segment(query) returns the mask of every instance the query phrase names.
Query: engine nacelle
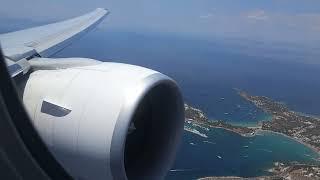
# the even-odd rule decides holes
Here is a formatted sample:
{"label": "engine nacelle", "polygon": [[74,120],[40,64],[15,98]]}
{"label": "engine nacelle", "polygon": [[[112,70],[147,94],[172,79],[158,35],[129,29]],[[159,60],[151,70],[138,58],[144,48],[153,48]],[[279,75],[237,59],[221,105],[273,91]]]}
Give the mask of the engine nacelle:
{"label": "engine nacelle", "polygon": [[162,179],[174,161],[177,146],[183,130],[184,114],[183,100],[178,87],[172,79],[158,72],[141,67],[118,63],[103,63],[95,65],[54,70],[39,70],[31,73],[24,90],[23,101],[36,129],[54,156],[70,175],[77,179]]}

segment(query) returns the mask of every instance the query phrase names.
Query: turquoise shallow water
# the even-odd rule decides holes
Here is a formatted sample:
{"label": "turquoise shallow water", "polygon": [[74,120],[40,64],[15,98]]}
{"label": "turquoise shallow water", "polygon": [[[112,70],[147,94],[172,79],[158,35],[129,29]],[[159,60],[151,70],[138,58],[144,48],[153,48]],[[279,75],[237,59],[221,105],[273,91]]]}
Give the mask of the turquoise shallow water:
{"label": "turquoise shallow water", "polygon": [[195,128],[205,134],[209,137],[205,138],[190,132],[184,132],[184,140],[181,145],[176,161],[172,169],[169,173],[166,179],[194,179],[207,176],[236,176],[249,177],[268,174],[267,170],[272,167],[274,162],[291,162],[296,161],[301,163],[320,164],[319,155],[309,148],[291,139],[279,134],[268,132],[264,132],[253,137],[243,137],[235,133],[219,128],[212,128],[208,131],[199,128]]}

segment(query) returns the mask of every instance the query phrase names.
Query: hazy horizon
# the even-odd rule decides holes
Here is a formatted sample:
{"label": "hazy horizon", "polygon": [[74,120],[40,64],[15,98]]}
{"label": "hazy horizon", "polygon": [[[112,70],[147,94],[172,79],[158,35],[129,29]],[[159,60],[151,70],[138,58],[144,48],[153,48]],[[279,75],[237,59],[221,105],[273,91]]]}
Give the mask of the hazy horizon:
{"label": "hazy horizon", "polygon": [[235,2],[230,0],[225,1],[209,0],[196,1],[194,0],[188,0],[183,2],[161,1],[160,0],[154,1],[141,0],[133,2],[127,1],[116,1],[112,0],[108,1],[103,0],[79,1],[72,0],[68,1],[59,0],[54,2],[50,1],[32,0],[23,2],[16,0],[12,0],[3,3],[0,9],[0,23],[11,26],[18,21],[12,20],[20,20],[19,24],[24,24],[31,27],[31,24],[38,25],[44,23],[62,20],[81,15],[99,7],[107,8],[111,13],[99,27],[101,29],[121,30],[132,32],[146,33],[150,32],[161,33],[167,33],[179,36],[180,35],[202,39],[208,39],[218,37],[224,39],[245,39],[253,41],[292,43],[308,45],[312,46],[320,41],[320,2],[314,0],[310,1],[284,0],[280,1],[276,0],[248,1]]}

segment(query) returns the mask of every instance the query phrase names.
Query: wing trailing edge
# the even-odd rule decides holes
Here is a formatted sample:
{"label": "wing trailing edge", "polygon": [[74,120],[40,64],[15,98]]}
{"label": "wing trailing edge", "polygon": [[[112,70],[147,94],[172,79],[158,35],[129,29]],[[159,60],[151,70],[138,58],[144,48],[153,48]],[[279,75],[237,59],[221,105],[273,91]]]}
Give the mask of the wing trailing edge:
{"label": "wing trailing edge", "polygon": [[[24,72],[24,73],[31,67],[24,62],[34,58],[43,57],[49,57],[65,48],[77,39],[81,37],[88,32],[98,25],[106,16],[110,12],[107,10],[102,8],[98,8],[91,12],[81,16],[67,20],[42,26],[32,28],[9,33],[4,34],[0,34],[0,41],[7,63],[7,67],[11,66],[12,72],[12,77]],[[21,61],[23,62],[23,66],[19,65],[13,65]],[[22,68],[17,68],[19,66]]]}

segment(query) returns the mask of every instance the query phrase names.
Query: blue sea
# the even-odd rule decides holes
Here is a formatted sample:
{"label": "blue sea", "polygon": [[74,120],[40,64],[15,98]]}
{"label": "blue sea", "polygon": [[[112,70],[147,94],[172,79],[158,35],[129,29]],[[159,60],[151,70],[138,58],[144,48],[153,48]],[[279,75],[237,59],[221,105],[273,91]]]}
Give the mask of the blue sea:
{"label": "blue sea", "polygon": [[[182,90],[185,101],[189,104],[203,110],[211,120],[224,120],[232,123],[255,127],[259,121],[271,119],[269,115],[256,108],[238,96],[234,88],[242,89],[254,95],[260,95],[267,96],[284,103],[293,110],[318,116],[320,112],[320,60],[317,51],[312,52],[306,47],[283,43],[265,43],[242,39],[200,38],[175,35],[168,33],[141,33],[118,30],[105,30],[97,29],[57,54],[56,57],[86,57],[106,61],[112,61],[139,65],[159,71],[170,76],[178,82]],[[221,129],[212,128],[208,131],[200,130],[209,137],[204,138],[189,132],[184,132],[183,139],[174,164],[166,179],[194,179],[207,176],[238,176],[249,177],[268,174],[267,170],[275,161],[286,162],[294,161],[315,164],[320,162],[315,160],[319,155],[303,145],[281,135],[270,133],[263,133],[254,137],[243,137],[231,132]],[[309,63],[304,63],[306,58]]]}
{"label": "blue sea", "polygon": [[[248,40],[232,40],[215,38],[211,39],[200,39],[167,34],[126,32],[109,30],[105,31],[97,30],[57,55],[57,57],[87,57],[107,61],[113,61],[139,65],[154,69],[164,73],[175,79],[180,85],[187,103],[203,110],[211,120],[221,119],[236,124],[255,127],[260,120],[270,120],[270,115],[266,114],[238,96],[234,88],[245,90],[254,95],[261,95],[270,97],[277,101],[284,103],[293,110],[314,115],[320,115],[320,78],[320,58],[317,63],[318,56],[312,54],[306,49],[293,47],[289,44],[284,45],[266,44],[261,45]],[[263,133],[254,137],[243,137],[225,130],[214,128],[205,133],[209,138],[204,138],[189,132],[184,133],[183,140],[174,165],[168,175],[166,179],[194,179],[207,176],[238,176],[249,177],[261,175],[267,175],[274,162],[297,162],[315,164],[319,164],[319,155],[307,147],[284,136],[272,133]],[[305,56],[312,62],[308,64],[303,61]]]}
{"label": "blue sea", "polygon": [[[174,78],[180,85],[187,103],[200,108],[206,112],[210,119],[222,119],[232,121],[258,121],[261,117],[261,112],[240,98],[235,92],[234,88],[245,90],[254,95],[268,96],[278,101],[285,103],[293,110],[314,115],[320,115],[320,97],[318,93],[320,89],[320,47],[309,52],[308,46],[296,47],[296,44],[265,44],[243,39],[223,39],[215,38],[201,39],[162,33],[140,33],[117,30],[97,30],[90,33],[80,40],[55,56],[60,57],[87,57],[107,61],[120,62],[144,66],[164,73]],[[222,102],[221,98],[226,98]]]}

